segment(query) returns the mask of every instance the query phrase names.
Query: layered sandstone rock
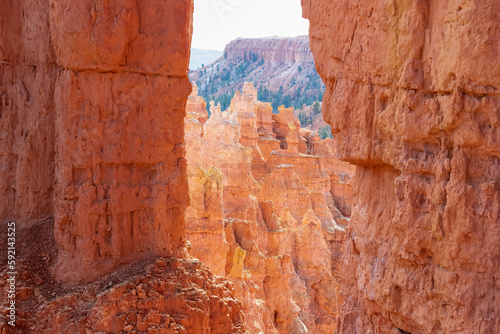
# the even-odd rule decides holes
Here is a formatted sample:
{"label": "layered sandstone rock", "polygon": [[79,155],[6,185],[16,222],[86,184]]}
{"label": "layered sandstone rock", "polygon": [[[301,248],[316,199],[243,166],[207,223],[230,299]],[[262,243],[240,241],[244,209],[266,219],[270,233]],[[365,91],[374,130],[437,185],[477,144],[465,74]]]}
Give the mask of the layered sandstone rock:
{"label": "layered sandstone rock", "polygon": [[[8,1],[0,3],[0,196],[1,249],[6,249],[7,221],[17,222],[18,267],[17,328],[7,327],[3,303],[0,321],[0,332],[56,333],[141,332],[172,333],[210,333],[245,332],[240,307],[226,281],[213,278],[207,268],[195,262],[173,258],[155,261],[159,257],[186,257],[184,213],[188,197],[184,141],[185,106],[191,87],[187,77],[192,26],[193,0],[145,1]],[[0,280],[1,301],[7,301],[6,275]],[[125,264],[139,269],[133,272],[120,270]],[[104,279],[110,283],[104,287],[97,283],[89,284]],[[6,274],[6,263],[1,262],[1,272]],[[145,270],[141,269],[147,262],[153,263]]]}
{"label": "layered sandstone rock", "polygon": [[251,333],[333,333],[336,327],[338,311],[337,296],[340,257],[343,249],[344,230],[341,226],[349,220],[336,209],[334,195],[335,181],[343,172],[348,178],[353,175],[352,167],[337,160],[330,145],[309,132],[305,139],[292,109],[281,108],[279,114],[273,114],[270,104],[257,101],[257,93],[252,84],[245,84],[242,92],[237,92],[228,111],[222,112],[218,106],[211,105],[211,116],[205,124],[201,110],[204,104],[194,90],[188,101],[188,110],[199,110],[186,115],[186,156],[188,163],[188,180],[191,205],[186,214],[186,228],[191,246],[190,253],[201,260],[215,272],[226,277],[234,283],[237,298],[244,302],[246,319]]}
{"label": "layered sandstone rock", "polygon": [[349,1],[302,0],[304,14],[310,21],[311,46],[319,72],[327,86],[322,112],[339,142],[338,151],[341,158],[359,166],[355,178],[353,211],[346,244],[343,275],[342,333],[500,333],[500,281],[499,270],[500,248],[500,121],[500,79],[499,40],[500,8],[497,1]]}

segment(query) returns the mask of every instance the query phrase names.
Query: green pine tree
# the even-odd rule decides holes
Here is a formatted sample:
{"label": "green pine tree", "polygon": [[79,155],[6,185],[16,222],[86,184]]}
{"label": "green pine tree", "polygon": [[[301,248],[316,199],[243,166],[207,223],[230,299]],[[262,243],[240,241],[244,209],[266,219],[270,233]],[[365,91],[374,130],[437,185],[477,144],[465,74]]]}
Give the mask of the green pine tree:
{"label": "green pine tree", "polygon": [[316,115],[320,114],[321,112],[321,108],[319,102],[320,101],[315,101],[313,104],[313,114]]}

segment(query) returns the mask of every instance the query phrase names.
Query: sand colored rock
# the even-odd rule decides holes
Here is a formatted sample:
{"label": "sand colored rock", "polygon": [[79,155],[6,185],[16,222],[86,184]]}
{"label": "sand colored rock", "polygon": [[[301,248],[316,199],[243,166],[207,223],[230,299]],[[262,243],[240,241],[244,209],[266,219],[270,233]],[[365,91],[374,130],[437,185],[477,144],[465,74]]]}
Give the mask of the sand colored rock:
{"label": "sand colored rock", "polygon": [[240,38],[231,42],[226,46],[225,51],[229,57],[236,58],[244,58],[245,54],[249,56],[251,51],[259,56],[269,61],[280,63],[289,62],[313,62],[313,58],[308,46],[308,36],[301,36],[293,38],[287,38],[273,37],[256,39]]}
{"label": "sand colored rock", "polygon": [[186,157],[188,162],[187,175],[189,182],[189,192],[190,204],[185,212],[186,226],[186,235],[190,242],[188,248],[190,254],[208,266],[214,275],[225,276],[225,261],[212,261],[213,258],[225,258],[228,248],[225,236],[222,199],[223,187],[222,183],[223,177],[222,173],[215,168],[204,169],[190,161],[202,160],[204,152],[198,149],[203,143],[203,125],[207,118],[206,105],[202,98],[197,96],[195,88],[189,98],[187,110],[194,110],[186,115],[185,125]]}
{"label": "sand colored rock", "polygon": [[208,113],[206,109],[206,103],[202,97],[198,96],[198,88],[195,83],[192,86],[192,94],[188,98],[190,102],[189,104],[186,104],[186,119],[195,119],[199,121],[203,125],[207,121],[208,117]]}
{"label": "sand colored rock", "polygon": [[[260,115],[267,113],[267,105],[262,106],[257,100],[257,90],[252,83],[245,83],[241,92],[236,92],[231,102],[230,109],[242,111],[237,113],[237,121],[241,124],[240,133],[240,138],[239,143],[243,146],[252,148],[252,174],[255,179],[259,180],[266,176],[266,163],[265,158],[259,147],[259,138],[261,135],[258,131],[262,126],[259,121],[255,107],[260,105],[262,107]],[[267,116],[265,121],[271,121]]]}
{"label": "sand colored rock", "polygon": [[[340,171],[353,177],[353,167],[337,161],[330,146],[311,132],[307,138],[328,154],[317,156],[312,145],[307,155],[300,153],[299,145],[301,141],[307,151],[307,142],[292,109],[280,108],[280,114],[272,114],[271,105],[257,101],[256,91],[251,83],[246,83],[242,92],[236,93],[228,110],[224,112],[212,104],[211,116],[205,124],[191,116],[186,117],[186,155],[188,163],[188,180],[191,203],[200,203],[198,211],[210,222],[212,210],[205,203],[218,199],[220,204],[214,206],[223,210],[224,232],[216,234],[209,226],[202,232],[194,212],[186,211],[186,230],[197,230],[194,238],[188,233],[192,256],[198,257],[211,268],[219,269],[222,262],[225,267],[224,276],[234,284],[236,296],[243,304],[249,331],[253,333],[331,333],[335,331],[339,309],[337,301],[340,257],[343,249],[344,229],[336,223],[336,218],[342,225],[350,220],[336,209],[331,189],[332,183],[329,173],[333,171],[333,164],[344,167]],[[202,194],[195,192],[201,189],[198,175],[218,170],[222,177],[222,200],[207,188]],[[188,109],[198,110],[203,104],[194,90],[188,101]],[[220,241],[212,241],[224,236],[228,249],[223,253]],[[205,250],[203,254],[196,253],[201,247]],[[217,215],[216,226],[222,227]],[[203,196],[205,205],[197,199]]]}
{"label": "sand colored rock", "polygon": [[338,141],[339,158],[358,165],[354,185],[351,224],[348,228],[342,280],[343,301],[341,320],[341,333],[496,333],[500,331],[499,282],[500,234],[499,159],[500,125],[498,121],[500,78],[498,31],[500,8],[497,1],[349,1],[302,0],[303,14],[310,22],[311,47],[319,72],[327,87],[323,102],[323,114]]}

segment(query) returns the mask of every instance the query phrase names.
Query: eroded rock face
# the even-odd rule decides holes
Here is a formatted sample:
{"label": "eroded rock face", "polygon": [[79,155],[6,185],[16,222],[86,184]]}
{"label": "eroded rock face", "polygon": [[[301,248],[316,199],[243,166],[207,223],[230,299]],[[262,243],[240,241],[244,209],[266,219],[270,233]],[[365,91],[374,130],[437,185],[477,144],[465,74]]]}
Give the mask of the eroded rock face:
{"label": "eroded rock face", "polygon": [[500,281],[499,270],[500,248],[500,121],[500,80],[499,39],[500,7],[498,1],[349,1],[302,0],[304,16],[310,20],[311,46],[319,72],[327,86],[322,112],[339,142],[338,150],[340,158],[358,165],[355,181],[352,217],[347,239],[342,280],[343,302],[341,319],[343,333],[397,333],[401,331],[416,333],[494,333],[500,332]]}
{"label": "eroded rock face", "polygon": [[[192,86],[187,78],[192,25],[193,0],[145,1],[31,1],[8,1],[0,3],[0,248],[7,249],[7,221],[17,222],[18,267],[17,324],[15,331],[33,333],[96,333],[101,332],[212,333],[245,332],[241,310],[227,281],[215,278],[202,264],[178,258],[186,257],[184,216],[188,195],[184,140],[185,105]],[[1,304],[0,332],[7,333],[13,329],[6,324],[5,304]],[[7,302],[6,275],[0,281],[0,299]],[[6,274],[6,262],[1,262],[0,271]],[[137,268],[133,273],[122,269],[130,267]],[[103,288],[102,279],[109,281]]]}
{"label": "eroded rock face", "polygon": [[[5,316],[8,313],[3,310],[0,322],[1,333],[145,333],[153,331],[159,333],[228,333],[246,333],[242,304],[235,299],[233,286],[226,280],[213,275],[206,266],[198,261],[174,258],[157,258],[125,265],[94,282],[89,284],[68,287],[55,280],[48,269],[57,261],[57,248],[52,237],[54,224],[52,220],[36,222],[31,229],[18,230],[18,239],[24,241],[17,246],[18,256],[16,260],[17,275],[16,316],[16,327],[7,326]],[[2,276],[0,296],[2,301],[7,300],[7,290]],[[0,237],[6,238],[6,229],[1,228]],[[7,271],[2,265],[3,274]]]}
{"label": "eroded rock face", "polygon": [[[43,218],[53,213],[53,206],[55,137],[55,102],[53,98],[57,73],[54,53],[50,46],[49,12],[47,3],[41,11],[34,1],[21,2],[17,1],[3,1],[0,7],[0,150],[0,222],[15,219],[19,224],[28,225],[34,220]],[[27,15],[23,17],[23,10]]]}
{"label": "eroded rock face", "polygon": [[186,212],[187,237],[191,244],[190,254],[198,258],[215,272],[234,283],[237,298],[242,301],[250,333],[333,333],[336,329],[338,310],[339,261],[343,250],[344,226],[349,220],[335,207],[335,180],[340,180],[340,174],[345,173],[344,185],[349,188],[353,167],[336,159],[331,145],[319,139],[315,133],[301,131],[299,122],[293,115],[293,109],[281,109],[279,114],[273,114],[270,104],[257,101],[257,93],[253,85],[246,83],[242,92],[236,93],[228,110],[224,112],[212,104],[210,117],[206,123],[202,108],[205,102],[193,92],[188,101],[188,110],[194,110],[186,116],[186,156],[188,163],[188,180],[191,205]]}
{"label": "eroded rock face", "polygon": [[[58,263],[54,270],[55,276],[67,282],[90,281],[122,264],[154,256],[183,256],[184,236],[183,214],[187,196],[183,142],[183,124],[185,103],[190,90],[187,74],[191,28],[192,1],[184,1],[160,4],[155,2],[140,4],[135,2],[95,4],[91,1],[61,1],[39,4],[28,2],[21,3],[7,2],[2,5],[1,93],[2,101],[0,116],[2,154],[0,160],[3,172],[0,181],[1,200],[0,220],[16,220],[20,226],[28,226],[37,219],[55,216],[55,238],[60,250]],[[173,15],[179,19],[164,21]]]}
{"label": "eroded rock face", "polygon": [[[150,2],[138,5],[134,2],[97,5],[90,1],[77,2],[56,2],[51,6],[50,27],[57,63],[67,70],[57,75],[55,92],[56,138],[55,238],[61,250],[55,274],[62,280],[79,280],[78,273],[84,271],[88,281],[118,265],[154,255],[169,256],[182,256],[184,231],[183,214],[186,203],[185,165],[182,148],[184,108],[189,90],[187,74],[193,3],[189,1],[166,3]],[[102,73],[98,71],[115,71],[119,73]],[[167,19],[176,16],[180,19]]]}

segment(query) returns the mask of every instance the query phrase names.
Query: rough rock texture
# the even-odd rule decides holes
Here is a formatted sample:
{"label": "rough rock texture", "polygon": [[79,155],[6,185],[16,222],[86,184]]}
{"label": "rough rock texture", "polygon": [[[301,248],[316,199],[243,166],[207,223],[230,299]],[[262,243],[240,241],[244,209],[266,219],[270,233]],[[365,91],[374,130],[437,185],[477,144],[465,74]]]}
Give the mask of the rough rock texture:
{"label": "rough rock texture", "polygon": [[[30,229],[25,229],[18,232],[18,239],[23,241],[17,246],[18,257],[16,263],[19,274],[16,280],[18,287],[16,302],[16,327],[5,325],[3,317],[4,309],[0,321],[0,333],[6,333],[152,333],[246,333],[242,305],[234,296],[234,289],[227,280],[213,276],[209,269],[198,261],[174,258],[157,258],[126,265],[90,284],[68,287],[56,281],[48,269],[57,260],[57,249],[53,237],[53,220],[39,221]],[[1,281],[0,300],[7,300],[4,282],[5,278],[2,274]],[[6,229],[1,228],[0,235],[3,241],[6,237]],[[6,272],[5,267],[1,266],[2,273]]]}
{"label": "rough rock texture", "polygon": [[301,130],[299,121],[293,116],[293,109],[281,108],[280,114],[272,114],[271,104],[257,101],[257,92],[252,84],[245,84],[242,92],[237,92],[228,110],[224,112],[212,104],[210,118],[205,122],[204,103],[194,90],[188,101],[186,121],[186,158],[188,162],[188,181],[191,204],[186,213],[186,226],[190,254],[198,258],[215,272],[226,277],[234,283],[237,298],[244,302],[246,319],[250,333],[334,333],[337,323],[339,262],[343,250],[344,226],[349,222],[336,207],[335,202],[347,204],[345,189],[337,193],[338,183],[350,188],[350,178],[354,173],[353,167],[336,159],[333,145],[319,139],[315,133]]}
{"label": "rough rock texture", "polygon": [[34,220],[53,214],[54,165],[55,141],[55,102],[53,98],[57,73],[54,53],[50,45],[49,12],[48,3],[43,5],[41,11],[35,1],[3,1],[0,5],[0,204],[0,222],[4,222],[8,219],[15,219],[20,224],[27,225]]}
{"label": "rough rock texture", "polygon": [[[1,301],[0,332],[63,333],[133,332],[138,333],[222,333],[244,331],[239,305],[224,281],[213,278],[207,268],[191,261],[175,259],[160,260],[144,272],[142,265],[159,257],[186,257],[184,213],[188,198],[186,164],[183,143],[185,108],[191,86],[187,77],[192,26],[193,0],[118,1],[68,0],[6,0],[0,4],[0,247],[7,250],[7,221],[17,222],[18,308],[18,327],[11,329],[5,322],[6,276],[0,279]],[[105,277],[116,277],[104,289],[98,283],[85,285]],[[120,269],[127,264],[139,270],[138,275]],[[2,260],[0,267],[2,273],[6,273],[6,261]],[[143,286],[141,297],[136,285]]]}
{"label": "rough rock texture", "polygon": [[[55,91],[56,139],[55,237],[60,249],[56,275],[63,280],[82,279],[80,273],[85,272],[87,281],[110,271],[118,265],[154,255],[169,256],[182,254],[184,230],[183,213],[186,202],[185,165],[182,144],[184,108],[189,90],[187,74],[191,26],[192,1],[150,2],[137,4],[134,0],[123,3],[94,4],[90,1],[75,2],[55,2],[51,7],[50,18],[51,35],[58,65],[68,69],[58,74]],[[119,73],[102,73],[96,71],[116,71]]]}
{"label": "rough rock texture", "polygon": [[193,5],[191,1],[173,1],[162,4],[155,1],[139,4],[134,1],[97,4],[91,1],[23,2],[7,1],[1,9],[2,41],[1,48],[0,125],[1,129],[0,178],[0,221],[15,220],[21,226],[29,226],[34,220],[54,216],[56,225],[55,238],[60,250],[55,272],[58,278],[69,282],[90,281],[124,263],[157,255],[166,256],[183,255],[183,214],[187,196],[183,142],[184,107],[190,90],[187,74]]}
{"label": "rough rock texture", "polygon": [[351,224],[348,228],[342,280],[344,301],[341,318],[341,333],[500,333],[500,111],[500,30],[500,3],[495,0],[440,1],[428,0],[376,1],[302,0],[304,16],[310,20],[311,47],[319,72],[326,84],[323,113],[339,143],[338,151],[341,158],[359,166],[356,173]]}
{"label": "rough rock texture", "polygon": [[[144,273],[140,273],[123,282],[112,282],[113,278],[104,277],[101,281],[88,285],[83,289],[46,302],[43,308],[38,310],[36,317],[27,322],[28,333],[124,333],[180,333],[184,334],[195,333],[245,333],[244,320],[241,303],[234,299],[234,289],[230,288],[228,281],[213,277],[210,271],[198,261],[170,258],[160,259],[147,265]],[[107,279],[111,279],[113,287],[106,286]]]}

